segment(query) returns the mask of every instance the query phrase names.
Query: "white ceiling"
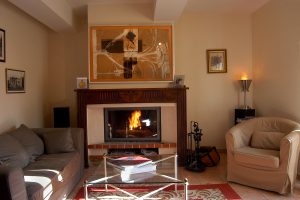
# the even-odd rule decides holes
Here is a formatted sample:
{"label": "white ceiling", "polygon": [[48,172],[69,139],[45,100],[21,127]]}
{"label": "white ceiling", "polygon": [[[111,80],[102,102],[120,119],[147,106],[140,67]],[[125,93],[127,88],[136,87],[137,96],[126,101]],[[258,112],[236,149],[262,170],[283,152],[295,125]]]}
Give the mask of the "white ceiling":
{"label": "white ceiling", "polygon": [[8,0],[13,4],[54,30],[58,32],[67,29],[74,28],[73,22],[74,20],[69,18],[74,14],[78,16],[83,16],[87,14],[87,5],[96,4],[148,4],[153,10],[153,21],[168,21],[173,22],[181,15],[183,11],[202,13],[225,14],[244,14],[249,15],[255,11],[270,0],[25,0]]}
{"label": "white ceiling", "polygon": [[[187,0],[187,4],[186,4],[184,9],[193,12],[210,13],[235,14],[243,13],[246,14],[251,14],[267,2],[270,0]],[[86,4],[155,4],[156,0],[66,0],[72,8],[82,13],[84,9],[82,9],[88,5]],[[180,2],[172,2],[169,7],[173,7]],[[161,2],[166,1],[164,0]]]}
{"label": "white ceiling", "polygon": [[192,11],[190,12],[207,13],[230,14],[251,14],[261,7],[262,6],[270,0],[188,0],[188,2],[185,8],[185,10]]}

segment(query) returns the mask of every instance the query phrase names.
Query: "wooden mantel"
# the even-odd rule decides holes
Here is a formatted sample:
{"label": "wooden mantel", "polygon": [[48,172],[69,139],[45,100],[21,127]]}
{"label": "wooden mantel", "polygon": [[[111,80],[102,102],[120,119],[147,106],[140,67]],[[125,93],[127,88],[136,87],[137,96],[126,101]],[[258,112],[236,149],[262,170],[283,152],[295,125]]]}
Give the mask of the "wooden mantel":
{"label": "wooden mantel", "polygon": [[75,90],[77,93],[77,113],[78,127],[84,128],[85,162],[85,166],[88,167],[88,160],[87,137],[87,105],[94,104],[107,104],[130,103],[176,103],[177,111],[177,152],[179,159],[179,165],[184,166],[186,157],[187,131],[186,94],[187,87],[180,88],[137,88],[115,89],[81,89]]}

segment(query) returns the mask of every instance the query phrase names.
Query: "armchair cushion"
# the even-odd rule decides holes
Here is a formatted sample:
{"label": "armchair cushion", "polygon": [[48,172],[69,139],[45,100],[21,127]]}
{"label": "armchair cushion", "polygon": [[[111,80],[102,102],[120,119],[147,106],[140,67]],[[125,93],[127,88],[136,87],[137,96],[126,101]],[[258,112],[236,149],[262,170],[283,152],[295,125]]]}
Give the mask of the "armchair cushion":
{"label": "armchair cushion", "polygon": [[238,163],[243,164],[249,166],[253,166],[265,168],[273,168],[275,169],[279,167],[279,151],[273,150],[262,149],[247,147],[237,148],[234,154],[234,157]]}
{"label": "armchair cushion", "polygon": [[280,148],[280,143],[281,139],[285,136],[285,133],[277,132],[256,131],[255,131],[254,132],[252,135],[251,142],[251,147],[256,148],[262,149],[279,150]]}

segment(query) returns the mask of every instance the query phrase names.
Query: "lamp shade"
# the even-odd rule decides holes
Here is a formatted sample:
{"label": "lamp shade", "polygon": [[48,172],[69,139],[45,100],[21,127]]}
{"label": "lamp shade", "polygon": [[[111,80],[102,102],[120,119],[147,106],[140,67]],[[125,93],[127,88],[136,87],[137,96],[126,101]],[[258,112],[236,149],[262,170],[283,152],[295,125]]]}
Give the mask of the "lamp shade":
{"label": "lamp shade", "polygon": [[242,91],[249,91],[249,88],[251,84],[252,80],[240,80],[241,85],[242,89]]}

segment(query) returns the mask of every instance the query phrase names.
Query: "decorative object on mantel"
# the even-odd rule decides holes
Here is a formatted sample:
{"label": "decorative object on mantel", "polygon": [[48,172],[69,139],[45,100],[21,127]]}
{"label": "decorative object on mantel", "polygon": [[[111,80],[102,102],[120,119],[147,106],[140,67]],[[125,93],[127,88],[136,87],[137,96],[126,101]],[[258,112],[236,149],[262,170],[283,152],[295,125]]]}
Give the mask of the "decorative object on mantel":
{"label": "decorative object on mantel", "polygon": [[88,87],[88,81],[87,77],[77,77],[77,89],[87,89]]}
{"label": "decorative object on mantel", "polygon": [[9,93],[25,93],[25,71],[19,70],[10,69],[6,69],[6,92]]}
{"label": "decorative object on mantel", "polygon": [[179,88],[180,87],[184,87],[184,82],[185,76],[183,75],[176,75],[174,76],[174,80],[171,84],[171,87]]}
{"label": "decorative object on mantel", "polygon": [[227,53],[226,49],[210,49],[206,51],[207,61],[207,72],[210,73],[226,73],[227,71]]}
{"label": "decorative object on mantel", "polygon": [[122,82],[145,81],[173,81],[172,42],[172,25],[169,26],[94,26],[90,27],[90,64],[89,77],[90,83],[109,82]]}
{"label": "decorative object on mantel", "polygon": [[5,30],[4,30],[0,28],[0,62],[5,62],[6,57],[5,52]]}
{"label": "decorative object on mantel", "polygon": [[251,109],[251,107],[247,105],[246,98],[247,92],[249,92],[249,88],[251,84],[252,80],[248,79],[247,75],[246,75],[242,76],[242,77],[240,81],[242,90],[244,93],[244,105],[240,108],[245,109]]}

